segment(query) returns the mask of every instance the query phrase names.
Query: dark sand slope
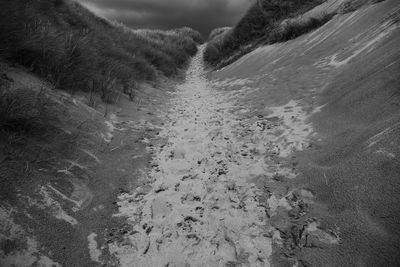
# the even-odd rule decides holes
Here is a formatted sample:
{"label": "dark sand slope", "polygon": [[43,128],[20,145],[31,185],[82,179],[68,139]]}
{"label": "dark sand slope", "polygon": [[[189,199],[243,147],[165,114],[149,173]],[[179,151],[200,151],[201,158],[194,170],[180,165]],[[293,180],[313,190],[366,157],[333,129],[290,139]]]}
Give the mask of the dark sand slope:
{"label": "dark sand slope", "polygon": [[247,86],[258,90],[245,96],[240,102],[242,106],[248,108],[249,116],[268,116],[268,107],[281,106],[293,100],[307,112],[320,106],[320,112],[315,113],[308,121],[315,130],[308,148],[281,161],[293,163],[299,174],[297,178],[287,183],[275,182],[258,182],[274,193],[279,188],[290,185],[296,188],[306,188],[315,194],[315,204],[308,208],[306,218],[316,217],[321,229],[331,229],[340,239],[340,245],[328,246],[320,242],[302,241],[305,221],[289,214],[291,224],[281,222],[285,216],[278,214],[275,226],[280,230],[283,243],[275,252],[274,260],[286,266],[282,255],[316,266],[400,266],[400,210],[399,206],[400,188],[400,27],[400,3],[395,0],[389,0],[361,8],[354,12],[336,16],[328,23],[314,32],[288,42],[260,48],[220,71],[212,74],[214,79],[223,80],[248,79]]}

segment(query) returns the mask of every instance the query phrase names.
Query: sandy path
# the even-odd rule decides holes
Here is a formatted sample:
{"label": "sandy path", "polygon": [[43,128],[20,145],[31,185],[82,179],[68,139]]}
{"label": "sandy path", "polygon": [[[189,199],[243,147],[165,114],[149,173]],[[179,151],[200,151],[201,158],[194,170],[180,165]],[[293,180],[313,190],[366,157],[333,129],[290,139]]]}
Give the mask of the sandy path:
{"label": "sandy path", "polygon": [[154,168],[150,175],[154,182],[153,190],[146,194],[141,194],[139,190],[133,194],[121,196],[120,213],[129,217],[135,225],[135,229],[127,238],[130,245],[116,244],[110,249],[119,259],[122,266],[190,266],[223,266],[230,263],[244,263],[253,266],[269,266],[268,259],[271,253],[271,236],[264,206],[258,203],[258,193],[256,187],[245,180],[246,176],[263,172],[263,162],[249,158],[244,143],[238,140],[233,129],[238,120],[229,110],[234,108],[225,95],[213,88],[204,75],[202,58],[203,46],[193,60],[188,70],[187,81],[179,87],[171,103],[169,116],[171,120],[160,134],[168,138],[168,144],[160,151],[154,161]]}
{"label": "sandy path", "polygon": [[257,180],[270,180],[278,177],[293,178],[297,176],[296,170],[284,159],[290,157],[293,151],[299,151],[308,146],[313,133],[312,125],[307,122],[309,116],[320,110],[306,112],[299,102],[292,100],[281,106],[265,107],[263,114],[255,114],[239,100],[259,89],[245,86],[252,81],[246,79],[209,81],[205,76],[202,59],[203,45],[188,69],[186,82],[178,86],[168,105],[167,119],[159,137],[167,139],[167,144],[163,146],[152,146],[149,139],[149,150],[154,153],[153,168],[146,176],[152,183],[152,189],[148,192],[140,188],[130,194],[120,195],[119,216],[127,217],[135,229],[125,235],[124,242],[114,243],[109,246],[110,252],[117,257],[121,266],[269,266],[273,241],[279,243],[280,235],[276,225],[271,226],[270,218],[282,209],[286,222],[287,212],[299,205],[298,197],[293,197],[291,192],[280,194],[262,191],[253,183]]}

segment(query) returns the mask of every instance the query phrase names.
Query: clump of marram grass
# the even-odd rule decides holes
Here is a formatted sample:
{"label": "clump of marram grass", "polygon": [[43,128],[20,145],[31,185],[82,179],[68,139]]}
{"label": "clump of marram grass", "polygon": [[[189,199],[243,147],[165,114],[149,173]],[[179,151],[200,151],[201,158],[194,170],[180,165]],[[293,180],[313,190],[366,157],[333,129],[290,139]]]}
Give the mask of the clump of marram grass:
{"label": "clump of marram grass", "polygon": [[266,43],[273,43],[284,42],[295,38],[311,31],[320,27],[332,19],[335,14],[333,13],[325,13],[317,17],[312,17],[305,19],[294,19],[286,21],[272,30],[268,35],[266,39]]}
{"label": "clump of marram grass", "polygon": [[337,11],[340,14],[344,14],[352,12],[357,10],[363,6],[367,4],[372,4],[384,1],[385,0],[346,0],[340,5]]}
{"label": "clump of marram grass", "polygon": [[103,99],[107,100],[114,93],[109,90],[125,88],[134,82],[149,81],[154,81],[161,76],[174,77],[184,68],[190,58],[197,50],[196,44],[199,40],[199,33],[188,28],[167,32],[158,31],[156,36],[149,37],[137,34],[121,24],[112,23],[102,18],[97,17],[75,1],[65,0],[50,1],[46,0],[28,1],[24,0],[0,1],[0,57],[14,63],[21,64],[59,88],[72,92],[83,91],[100,93]]}

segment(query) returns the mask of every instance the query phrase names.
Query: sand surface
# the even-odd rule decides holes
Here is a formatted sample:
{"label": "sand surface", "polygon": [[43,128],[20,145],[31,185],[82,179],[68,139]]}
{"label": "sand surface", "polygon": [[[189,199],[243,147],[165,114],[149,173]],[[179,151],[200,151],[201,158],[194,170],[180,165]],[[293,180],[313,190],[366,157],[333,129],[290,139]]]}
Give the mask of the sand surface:
{"label": "sand surface", "polygon": [[[243,111],[238,102],[244,95],[252,93],[253,89],[246,87],[246,80],[233,80],[222,82],[207,80],[202,57],[204,46],[202,46],[188,69],[186,81],[179,85],[168,104],[167,120],[159,136],[168,139],[166,146],[151,148],[155,156],[152,163],[154,167],[148,175],[152,183],[152,190],[143,194],[141,187],[131,193],[120,195],[118,216],[127,217],[133,226],[133,231],[124,237],[126,242],[117,242],[110,246],[110,252],[117,256],[122,266],[223,266],[227,265],[260,266],[270,266],[269,258],[271,257],[274,235],[279,240],[279,232],[271,225],[268,213],[274,213],[279,207],[290,211],[293,207],[285,198],[278,198],[273,194],[266,203],[261,200],[265,194],[251,181],[260,177],[284,176],[290,178],[297,177],[294,169],[280,163],[280,158],[287,158],[293,151],[300,151],[308,146],[313,133],[312,125],[307,122],[307,118],[315,112],[305,111],[294,99],[285,105],[265,108],[265,114],[250,118],[243,116]],[[226,89],[238,84],[243,87],[235,90]]]}

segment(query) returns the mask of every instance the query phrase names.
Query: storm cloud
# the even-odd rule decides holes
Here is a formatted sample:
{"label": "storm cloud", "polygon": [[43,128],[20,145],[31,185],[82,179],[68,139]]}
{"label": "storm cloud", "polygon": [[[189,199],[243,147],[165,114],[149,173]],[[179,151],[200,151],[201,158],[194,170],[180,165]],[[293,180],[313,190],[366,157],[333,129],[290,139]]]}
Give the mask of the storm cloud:
{"label": "storm cloud", "polygon": [[95,13],[109,19],[121,22],[132,28],[169,29],[188,26],[200,31],[206,36],[215,27],[232,26],[237,22],[251,4],[252,0],[78,0]]}

